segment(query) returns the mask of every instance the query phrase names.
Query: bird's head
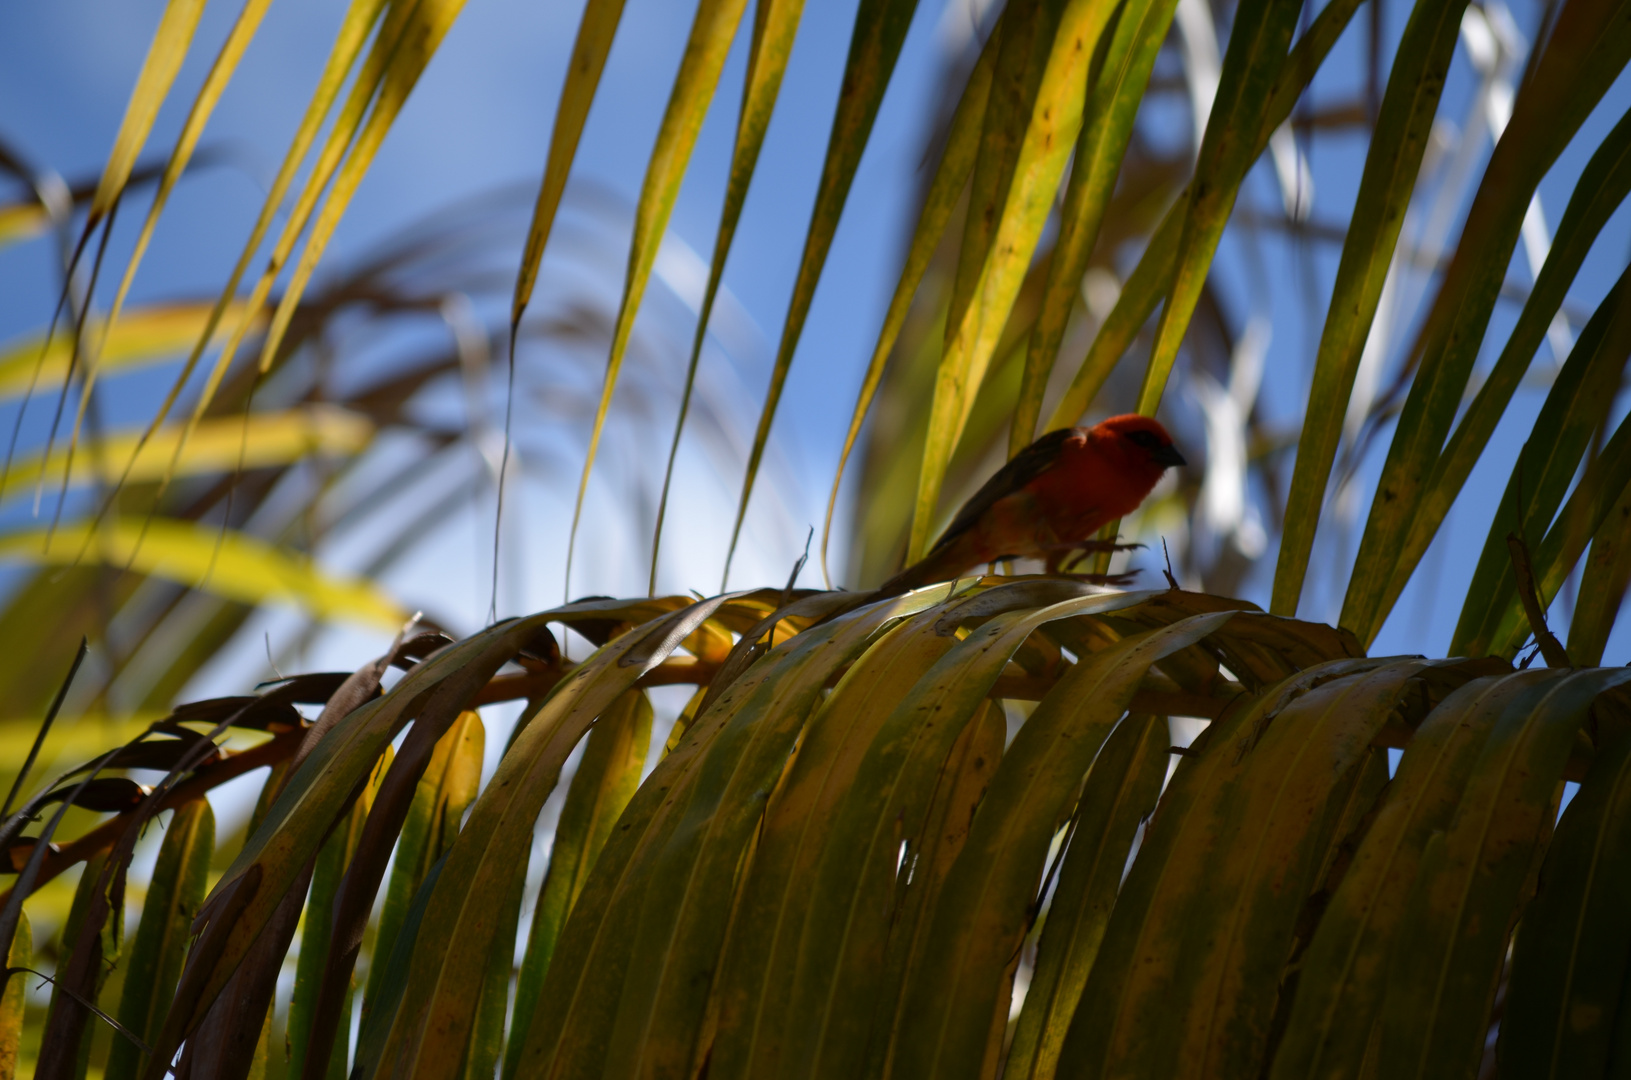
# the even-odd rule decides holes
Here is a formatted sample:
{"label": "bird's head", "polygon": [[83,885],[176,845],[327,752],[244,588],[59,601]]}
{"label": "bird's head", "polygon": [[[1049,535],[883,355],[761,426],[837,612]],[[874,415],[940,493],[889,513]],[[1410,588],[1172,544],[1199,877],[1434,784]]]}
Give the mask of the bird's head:
{"label": "bird's head", "polygon": [[1167,467],[1187,465],[1186,460],[1173,444],[1173,440],[1163,426],[1153,418],[1135,414],[1126,414],[1105,419],[1093,428],[1091,434],[1105,449],[1126,460],[1162,471]]}

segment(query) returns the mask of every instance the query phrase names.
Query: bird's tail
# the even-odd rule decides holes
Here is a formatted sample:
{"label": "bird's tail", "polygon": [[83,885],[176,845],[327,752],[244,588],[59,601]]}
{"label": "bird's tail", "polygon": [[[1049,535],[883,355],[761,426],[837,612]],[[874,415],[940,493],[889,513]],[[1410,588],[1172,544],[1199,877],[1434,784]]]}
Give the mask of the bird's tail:
{"label": "bird's tail", "polygon": [[[966,574],[981,563],[993,561],[988,553],[959,538],[933,549],[922,559],[903,570],[880,586],[868,599],[875,600],[890,598],[927,585],[952,579]],[[1087,540],[1068,547],[1049,560],[1048,573],[1060,573],[1059,562],[1069,562],[1069,556],[1100,552],[1118,552],[1144,547],[1140,544],[1123,544],[1115,541]],[[1096,584],[1122,585],[1132,580],[1128,574],[1103,574],[1078,572],[1065,575]]]}
{"label": "bird's tail", "polygon": [[953,543],[931,551],[922,559],[906,568],[879,587],[872,595],[872,599],[884,599],[899,595],[936,582],[948,580],[964,572],[970,565]]}

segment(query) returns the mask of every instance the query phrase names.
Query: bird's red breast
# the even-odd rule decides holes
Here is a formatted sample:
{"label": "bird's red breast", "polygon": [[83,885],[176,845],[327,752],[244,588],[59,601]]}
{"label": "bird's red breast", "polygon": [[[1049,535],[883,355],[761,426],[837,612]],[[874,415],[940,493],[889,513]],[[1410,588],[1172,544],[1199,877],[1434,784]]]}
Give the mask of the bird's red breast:
{"label": "bird's red breast", "polygon": [[957,576],[978,565],[1007,557],[1038,557],[1050,559],[1091,538],[1102,526],[1137,509],[1168,467],[1186,463],[1162,425],[1154,419],[1134,414],[1109,418],[1090,428],[1072,428],[1048,433],[1015,456],[966,503],[925,558],[884,585],[886,594]]}

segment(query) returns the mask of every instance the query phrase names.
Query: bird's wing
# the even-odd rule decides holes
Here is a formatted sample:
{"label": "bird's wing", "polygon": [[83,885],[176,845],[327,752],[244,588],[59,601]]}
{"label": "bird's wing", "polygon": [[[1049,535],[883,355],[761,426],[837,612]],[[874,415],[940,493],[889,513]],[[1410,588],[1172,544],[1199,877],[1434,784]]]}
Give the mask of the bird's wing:
{"label": "bird's wing", "polygon": [[1079,434],[1073,428],[1063,428],[1045,434],[1028,446],[996,472],[962,507],[930,551],[939,550],[968,530],[1000,499],[1015,492],[1057,464],[1064,444]]}

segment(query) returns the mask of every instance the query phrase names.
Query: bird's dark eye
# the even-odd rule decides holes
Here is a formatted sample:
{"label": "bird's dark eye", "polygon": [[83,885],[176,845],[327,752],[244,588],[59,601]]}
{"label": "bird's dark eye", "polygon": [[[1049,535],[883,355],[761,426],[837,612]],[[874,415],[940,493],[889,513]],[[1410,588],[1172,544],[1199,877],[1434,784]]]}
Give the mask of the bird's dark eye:
{"label": "bird's dark eye", "polygon": [[1158,436],[1152,432],[1144,430],[1138,430],[1128,433],[1127,437],[1137,445],[1152,450],[1160,448],[1162,444]]}

